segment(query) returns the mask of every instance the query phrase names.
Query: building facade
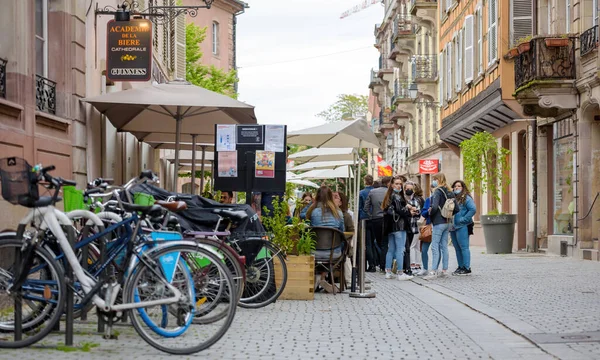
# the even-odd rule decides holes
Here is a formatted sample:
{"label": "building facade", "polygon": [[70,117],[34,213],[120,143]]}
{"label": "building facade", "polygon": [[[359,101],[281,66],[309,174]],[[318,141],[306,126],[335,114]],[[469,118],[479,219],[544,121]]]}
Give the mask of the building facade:
{"label": "building facade", "polygon": [[598,239],[600,235],[600,201],[600,182],[597,175],[600,170],[600,114],[598,105],[600,100],[598,50],[598,0],[572,0],[568,1],[540,0],[520,2],[530,16],[529,36],[515,41],[513,45],[519,49],[514,55],[515,88],[513,94],[522,107],[524,113],[535,120],[537,140],[537,184],[538,191],[537,246],[551,253],[564,255],[582,259],[598,260]]}
{"label": "building facade", "polygon": [[437,43],[439,32],[438,5],[437,1],[395,0],[384,2],[385,13],[383,22],[375,27],[376,46],[380,52],[379,69],[371,72],[370,88],[377,97],[381,110],[379,116],[379,133],[385,145],[381,151],[383,156],[396,173],[404,174],[410,179],[419,183],[428,195],[431,174],[444,170],[450,178],[457,178],[459,158],[447,145],[442,142],[437,133],[440,127],[440,120],[438,83],[440,79]]}

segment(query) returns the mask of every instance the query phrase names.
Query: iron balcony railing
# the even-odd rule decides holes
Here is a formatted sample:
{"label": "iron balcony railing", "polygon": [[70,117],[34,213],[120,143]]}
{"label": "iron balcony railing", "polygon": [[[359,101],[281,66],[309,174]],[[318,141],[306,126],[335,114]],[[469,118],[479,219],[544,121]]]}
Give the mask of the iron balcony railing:
{"label": "iron balcony railing", "polygon": [[381,127],[383,125],[384,121],[384,114],[382,109],[381,108],[379,115],[379,127]]}
{"label": "iron balcony railing", "polygon": [[587,30],[580,35],[580,55],[582,56],[587,54],[598,48],[598,25],[595,26]]}
{"label": "iron balcony railing", "polygon": [[6,72],[7,60],[0,58],[0,97],[2,98],[6,98]]}
{"label": "iron balcony railing", "polygon": [[435,80],[437,77],[437,55],[415,55],[412,60],[412,75],[414,80]]}
{"label": "iron balcony railing", "polygon": [[[575,49],[575,42],[576,38],[569,38],[541,37],[530,40],[530,49],[522,53],[515,58],[515,85],[517,89],[533,81],[562,80],[574,80],[576,76]],[[564,46],[555,42],[553,44],[551,40],[562,40],[565,44]]]}
{"label": "iron balcony railing", "polygon": [[437,0],[411,0],[410,2],[411,4],[410,9],[412,10],[416,4],[417,5],[419,3],[437,3]]}
{"label": "iron balcony railing", "polygon": [[383,55],[380,55],[379,60],[379,70],[382,70],[383,68]]}
{"label": "iron balcony railing", "polygon": [[405,99],[410,98],[409,88],[410,86],[409,81],[404,79],[398,79],[394,81],[394,95],[392,104],[398,99]]}
{"label": "iron balcony railing", "polygon": [[38,110],[52,114],[56,114],[56,83],[50,80],[39,75],[36,75],[36,104]]}

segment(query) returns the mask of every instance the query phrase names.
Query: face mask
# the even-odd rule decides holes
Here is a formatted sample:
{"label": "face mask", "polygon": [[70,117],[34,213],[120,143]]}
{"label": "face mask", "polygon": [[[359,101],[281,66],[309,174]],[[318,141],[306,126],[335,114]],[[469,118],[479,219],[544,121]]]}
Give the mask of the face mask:
{"label": "face mask", "polygon": [[433,180],[432,183],[432,184],[434,187],[438,187],[438,181],[437,180]]}
{"label": "face mask", "polygon": [[400,193],[401,191],[401,189],[394,189],[392,190],[396,193]]}
{"label": "face mask", "polygon": [[460,194],[462,191],[463,190],[455,189],[454,192],[456,195]]}
{"label": "face mask", "polygon": [[413,195],[414,191],[410,189],[409,189],[405,191],[405,194],[409,196]]}

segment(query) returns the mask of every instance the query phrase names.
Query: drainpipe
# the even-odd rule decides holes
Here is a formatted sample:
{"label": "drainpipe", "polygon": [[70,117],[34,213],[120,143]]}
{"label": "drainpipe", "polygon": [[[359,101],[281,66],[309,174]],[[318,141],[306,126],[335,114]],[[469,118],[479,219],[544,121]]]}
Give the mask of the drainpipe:
{"label": "drainpipe", "polygon": [[534,232],[533,252],[538,252],[538,202],[537,189],[538,187],[537,178],[537,121],[535,118],[531,121],[532,133],[532,196],[534,219],[534,225],[533,234]]}

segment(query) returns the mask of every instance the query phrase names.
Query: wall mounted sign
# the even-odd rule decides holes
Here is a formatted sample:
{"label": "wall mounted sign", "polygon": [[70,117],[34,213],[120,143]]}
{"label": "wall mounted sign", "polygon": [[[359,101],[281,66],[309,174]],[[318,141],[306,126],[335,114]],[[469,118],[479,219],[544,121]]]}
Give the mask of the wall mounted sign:
{"label": "wall mounted sign", "polygon": [[426,159],[422,160],[419,160],[419,173],[422,174],[435,174],[439,172],[439,160],[437,159]]}
{"label": "wall mounted sign", "polygon": [[142,19],[127,21],[118,21],[112,20],[107,23],[107,78],[112,81],[147,81],[151,79],[152,54],[152,24],[150,20]]}
{"label": "wall mounted sign", "polygon": [[264,126],[260,125],[236,125],[237,133],[236,143],[239,145],[262,145],[264,142]]}

